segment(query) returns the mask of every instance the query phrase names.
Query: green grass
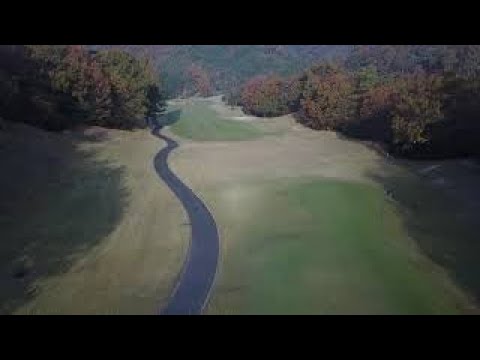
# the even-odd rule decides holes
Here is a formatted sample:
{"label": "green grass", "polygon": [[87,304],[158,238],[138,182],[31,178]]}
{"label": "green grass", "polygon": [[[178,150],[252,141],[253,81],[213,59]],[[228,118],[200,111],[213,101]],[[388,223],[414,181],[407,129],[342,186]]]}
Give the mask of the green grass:
{"label": "green grass", "polygon": [[[232,140],[245,140],[257,138],[265,134],[260,128],[252,124],[238,121],[223,119],[204,102],[196,101],[188,105],[182,106],[180,109],[181,112],[177,121],[170,126],[173,133],[179,136],[199,141]],[[171,108],[171,110],[177,110],[180,108]]]}
{"label": "green grass", "polygon": [[456,314],[463,300],[449,284],[444,275],[420,254],[408,237],[393,206],[384,200],[383,192],[380,188],[369,185],[331,180],[279,180],[261,183],[240,184],[205,193],[220,226],[222,241],[222,263],[218,279],[208,310],[209,314],[334,314],[338,313],[437,314]]}

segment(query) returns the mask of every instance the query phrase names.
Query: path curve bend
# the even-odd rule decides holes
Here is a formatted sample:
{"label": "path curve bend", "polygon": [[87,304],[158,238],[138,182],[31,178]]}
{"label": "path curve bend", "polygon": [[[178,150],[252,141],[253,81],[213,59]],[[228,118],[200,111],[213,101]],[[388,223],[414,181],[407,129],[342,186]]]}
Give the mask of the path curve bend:
{"label": "path curve bend", "polygon": [[164,140],[168,145],[157,153],[154,159],[154,167],[158,175],[169,187],[181,202],[189,217],[191,229],[191,237],[186,259],[176,285],[166,307],[160,310],[160,315],[200,315],[207,302],[209,294],[213,284],[216,272],[219,255],[219,239],[217,227],[214,218],[200,198],[177,177],[170,169],[167,162],[170,152],[179,146],[177,142],[160,133],[161,127],[157,126],[152,129],[152,134]]}

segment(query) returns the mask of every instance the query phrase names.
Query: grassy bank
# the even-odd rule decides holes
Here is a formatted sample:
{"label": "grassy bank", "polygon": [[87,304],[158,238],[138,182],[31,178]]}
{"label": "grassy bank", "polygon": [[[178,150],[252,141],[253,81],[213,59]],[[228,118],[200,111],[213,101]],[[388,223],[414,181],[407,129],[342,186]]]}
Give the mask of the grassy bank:
{"label": "grassy bank", "polygon": [[163,144],[146,131],[129,132],[109,130],[105,139],[98,141],[89,140],[77,133],[63,134],[49,133],[25,126],[12,125],[8,131],[1,132],[0,164],[2,171],[0,232],[3,236],[0,245],[0,286],[2,290],[0,297],[1,313],[38,314],[152,314],[163,304],[170,293],[173,282],[181,266],[189,235],[188,228],[182,226],[185,216],[180,205],[168,189],[157,177],[152,166],[153,156]]}

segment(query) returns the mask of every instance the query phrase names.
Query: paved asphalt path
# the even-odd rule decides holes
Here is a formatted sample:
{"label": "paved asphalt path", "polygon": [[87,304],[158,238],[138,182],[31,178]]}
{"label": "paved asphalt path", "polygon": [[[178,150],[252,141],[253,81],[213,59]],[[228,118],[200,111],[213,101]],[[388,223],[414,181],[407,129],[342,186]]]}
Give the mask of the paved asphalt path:
{"label": "paved asphalt path", "polygon": [[157,173],[168,186],[181,202],[189,216],[191,228],[191,238],[186,260],[175,288],[166,307],[160,311],[160,315],[200,315],[207,301],[209,293],[214,281],[219,254],[219,238],[215,220],[205,205],[168,167],[167,158],[172,150],[178,147],[178,143],[160,133],[161,127],[156,125],[152,130],[152,134],[166,141],[167,146],[158,152],[154,159],[154,166]]}

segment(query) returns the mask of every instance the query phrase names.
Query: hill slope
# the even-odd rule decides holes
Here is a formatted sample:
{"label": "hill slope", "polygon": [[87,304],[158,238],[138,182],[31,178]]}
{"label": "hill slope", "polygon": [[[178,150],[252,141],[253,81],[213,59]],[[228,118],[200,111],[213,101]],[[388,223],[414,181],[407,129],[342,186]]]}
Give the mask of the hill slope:
{"label": "hill slope", "polygon": [[172,95],[181,93],[185,88],[188,82],[187,72],[189,67],[194,64],[198,66],[207,73],[214,91],[221,91],[235,83],[242,82],[248,78],[260,74],[277,73],[283,75],[288,75],[299,71],[316,61],[330,57],[346,55],[350,50],[351,45],[90,45],[95,50],[118,48],[125,50],[135,55],[147,55],[153,59],[163,77],[164,85],[167,92]]}
{"label": "hill slope", "polygon": [[64,133],[47,132],[28,125],[6,122],[0,129],[0,200],[0,314],[152,314],[167,301],[176,276],[182,265],[189,238],[188,229],[180,224],[186,220],[183,209],[166,184],[160,181],[152,169],[151,160],[163,144],[145,130],[127,131],[97,128],[80,129]]}

